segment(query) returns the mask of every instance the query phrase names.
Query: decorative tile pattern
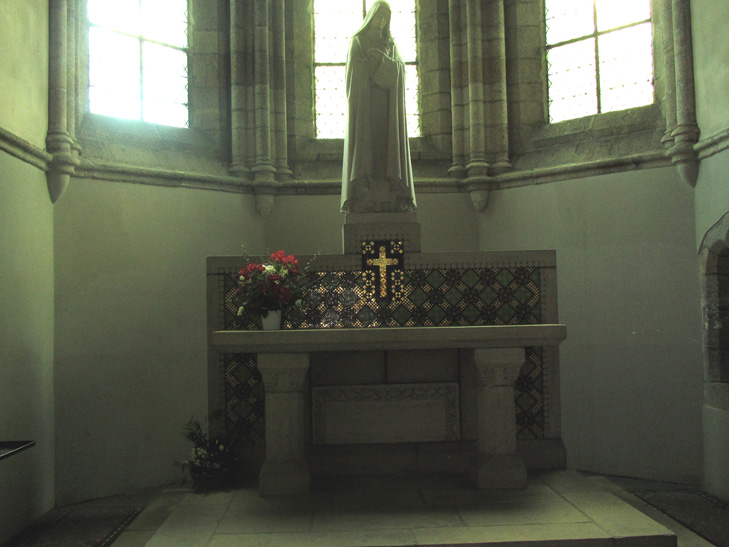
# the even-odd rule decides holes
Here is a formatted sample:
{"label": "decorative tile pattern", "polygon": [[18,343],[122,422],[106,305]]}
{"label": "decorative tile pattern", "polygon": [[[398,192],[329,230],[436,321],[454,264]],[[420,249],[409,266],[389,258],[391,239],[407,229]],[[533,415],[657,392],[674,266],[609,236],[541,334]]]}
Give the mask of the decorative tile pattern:
{"label": "decorative tile pattern", "polygon": [[543,383],[543,361],[541,348],[531,348],[526,348],[526,359],[520,375],[515,384],[515,390],[516,430],[518,439],[544,439],[544,406]]}
{"label": "decorative tile pattern", "polygon": [[233,354],[224,356],[225,386],[225,422],[226,430],[234,433],[235,440],[243,446],[263,446],[265,433],[264,410],[264,388],[260,372],[257,368],[255,354]]}
{"label": "decorative tile pattern", "polygon": [[[437,269],[425,270],[393,270],[400,278],[393,284],[392,299],[375,298],[375,292],[379,286],[375,271],[333,272],[313,272],[308,275],[309,288],[300,308],[288,311],[281,327],[285,329],[406,327],[537,324],[541,322],[540,272],[538,267],[507,267],[499,268]],[[237,430],[241,439],[253,445],[263,445],[263,388],[253,354],[230,355],[226,363],[226,423]],[[517,435],[519,439],[544,439],[543,358],[541,348],[527,348],[525,365],[515,387]],[[246,315],[237,317],[237,308],[232,300],[236,285],[235,273],[223,276],[224,303],[224,324],[226,330],[253,330],[261,328],[259,318]]]}
{"label": "decorative tile pattern", "polygon": [[[475,268],[471,269],[405,270],[401,272],[400,288],[391,301],[372,298],[373,288],[378,286],[374,271],[338,272],[317,272],[309,274],[309,289],[300,309],[288,310],[282,328],[366,328],[373,327],[537,324],[541,322],[539,269],[535,267],[516,267],[512,268]],[[225,278],[225,330],[254,330],[260,328],[260,319],[250,316],[238,317],[233,295],[236,286],[234,275]]]}

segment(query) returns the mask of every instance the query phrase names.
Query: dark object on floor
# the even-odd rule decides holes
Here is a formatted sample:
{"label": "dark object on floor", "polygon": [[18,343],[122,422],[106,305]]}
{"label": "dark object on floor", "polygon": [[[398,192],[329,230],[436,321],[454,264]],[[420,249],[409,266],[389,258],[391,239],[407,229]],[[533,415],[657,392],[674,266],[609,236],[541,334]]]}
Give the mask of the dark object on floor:
{"label": "dark object on floor", "polygon": [[134,518],[142,511],[144,507],[82,507],[78,506],[53,511],[37,522],[14,540],[7,544],[7,547],[43,547],[47,546],[62,547],[104,547],[110,545]]}
{"label": "dark object on floor", "polygon": [[719,500],[701,492],[692,490],[668,490],[664,491],[636,491],[631,493],[675,520],[698,535],[719,547],[729,547],[729,506]]}

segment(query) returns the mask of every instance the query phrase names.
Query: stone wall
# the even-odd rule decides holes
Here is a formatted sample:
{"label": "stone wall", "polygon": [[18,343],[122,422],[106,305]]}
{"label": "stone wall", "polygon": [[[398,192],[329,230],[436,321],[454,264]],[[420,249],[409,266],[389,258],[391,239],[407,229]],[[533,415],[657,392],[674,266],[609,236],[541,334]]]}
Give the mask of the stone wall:
{"label": "stone wall", "polygon": [[0,31],[3,52],[0,56],[0,149],[0,314],[0,413],[3,417],[0,427],[0,441],[36,440],[34,447],[0,461],[0,545],[51,508],[54,503],[55,445],[54,416],[53,355],[54,345],[53,212],[42,167],[48,155],[42,151],[47,128],[48,46],[48,2],[24,2],[20,0],[8,0],[0,6],[3,22]]}
{"label": "stone wall", "polygon": [[[726,225],[729,212],[729,115],[726,90],[729,83],[729,72],[724,61],[729,53],[729,45],[724,41],[715,39],[720,35],[722,23],[729,17],[729,5],[695,0],[692,4],[692,15],[695,57],[695,70],[697,115],[702,133],[699,147],[699,155],[702,159],[696,190],[695,209],[696,245],[700,250],[704,283],[703,302],[704,308],[705,380],[703,424],[704,428],[704,487],[710,492],[729,499],[729,410],[729,385],[725,367],[716,350],[726,343],[726,324],[715,316],[718,311],[726,308],[726,290],[719,290],[717,273],[726,272],[715,259],[729,244]],[[719,334],[715,328],[724,324]]]}

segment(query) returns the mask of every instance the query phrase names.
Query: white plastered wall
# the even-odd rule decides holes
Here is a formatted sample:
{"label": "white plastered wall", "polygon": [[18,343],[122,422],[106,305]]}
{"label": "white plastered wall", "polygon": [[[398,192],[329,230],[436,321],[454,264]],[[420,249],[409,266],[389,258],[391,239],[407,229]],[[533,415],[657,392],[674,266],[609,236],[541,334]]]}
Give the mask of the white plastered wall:
{"label": "white plastered wall", "polygon": [[263,223],[255,211],[252,196],[219,192],[73,179],[62,199],[55,205],[57,454],[58,500],[59,504],[181,481],[184,475],[173,463],[187,458],[190,448],[181,431],[191,414],[201,420],[207,413],[206,256],[239,254],[242,242],[256,241],[255,253],[263,250]]}
{"label": "white plastered wall", "polygon": [[4,0],[0,5],[0,45],[0,131],[0,214],[0,441],[36,440],[36,446],[0,461],[0,545],[51,508],[54,502],[53,301],[53,213],[43,172],[13,155],[23,156],[23,149],[43,148],[47,126],[48,38],[48,2],[42,1]]}
{"label": "white plastered wall", "polygon": [[494,193],[488,210],[480,216],[481,249],[556,249],[557,256],[559,320],[568,326],[568,338],[560,347],[560,358],[563,434],[570,467],[595,472],[697,484],[701,474],[701,421],[702,377],[701,323],[697,257],[694,245],[693,192],[671,167],[557,182]]}

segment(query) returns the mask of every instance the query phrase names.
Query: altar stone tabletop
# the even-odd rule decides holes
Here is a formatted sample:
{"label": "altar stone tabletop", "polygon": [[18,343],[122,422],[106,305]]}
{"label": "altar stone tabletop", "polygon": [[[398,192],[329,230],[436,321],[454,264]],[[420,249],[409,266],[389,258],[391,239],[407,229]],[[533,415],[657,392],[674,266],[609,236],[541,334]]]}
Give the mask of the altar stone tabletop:
{"label": "altar stone tabletop", "polygon": [[287,329],[275,331],[249,330],[236,330],[216,331],[212,333],[212,345],[216,347],[239,348],[252,353],[285,353],[380,349],[402,350],[407,349],[481,348],[540,347],[558,345],[566,336],[566,326],[561,324],[539,324],[534,325],[460,326],[436,327],[393,327],[310,329]]}

